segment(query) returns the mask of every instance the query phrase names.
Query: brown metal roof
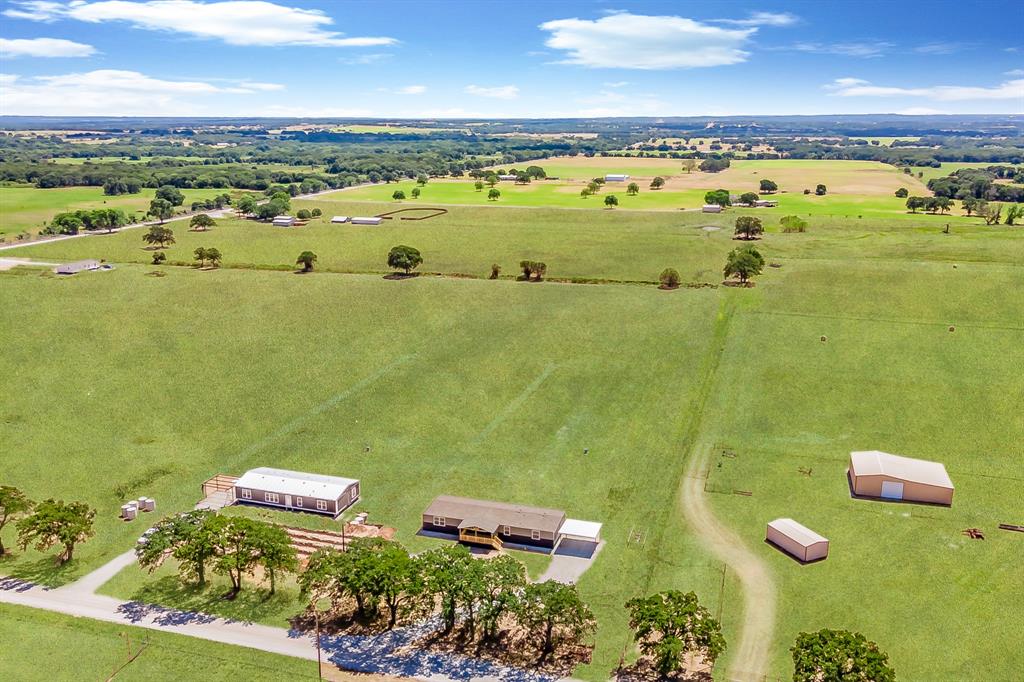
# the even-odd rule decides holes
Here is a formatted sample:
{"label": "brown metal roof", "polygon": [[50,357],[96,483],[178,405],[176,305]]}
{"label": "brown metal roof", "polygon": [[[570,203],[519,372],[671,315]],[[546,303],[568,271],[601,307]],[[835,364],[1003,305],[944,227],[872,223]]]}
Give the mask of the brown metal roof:
{"label": "brown metal roof", "polygon": [[474,525],[483,528],[505,525],[553,533],[557,533],[565,519],[565,512],[560,510],[511,504],[499,502],[441,495],[436,497],[423,514],[469,521]]}

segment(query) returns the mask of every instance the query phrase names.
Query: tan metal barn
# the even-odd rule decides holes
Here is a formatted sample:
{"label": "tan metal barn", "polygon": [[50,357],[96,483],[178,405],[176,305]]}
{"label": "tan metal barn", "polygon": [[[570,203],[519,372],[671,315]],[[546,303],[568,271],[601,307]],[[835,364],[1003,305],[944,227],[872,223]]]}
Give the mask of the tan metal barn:
{"label": "tan metal barn", "polygon": [[775,546],[803,562],[809,562],[826,558],[829,550],[829,540],[792,519],[786,518],[781,518],[767,523],[766,540]]}
{"label": "tan metal barn", "polygon": [[954,486],[942,463],[904,457],[878,451],[859,451],[850,453],[849,475],[853,493],[859,496],[947,505],[952,505]]}

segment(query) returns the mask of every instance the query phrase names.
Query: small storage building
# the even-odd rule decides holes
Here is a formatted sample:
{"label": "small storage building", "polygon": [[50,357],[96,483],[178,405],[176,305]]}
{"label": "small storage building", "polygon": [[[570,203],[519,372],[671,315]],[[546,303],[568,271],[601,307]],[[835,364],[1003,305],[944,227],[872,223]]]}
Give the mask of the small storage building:
{"label": "small storage building", "polygon": [[232,490],[235,503],[275,507],[295,511],[304,511],[336,517],[358,500],[360,493],[359,480],[264,467],[245,472],[233,485]]}
{"label": "small storage building", "polygon": [[510,180],[513,181],[517,180],[518,176],[515,174],[503,174],[497,176],[499,180],[506,181]]}
{"label": "small storage building", "polygon": [[905,457],[878,451],[859,451],[850,453],[849,475],[853,493],[859,496],[947,505],[952,505],[954,486],[942,463]]}
{"label": "small storage building", "polygon": [[631,177],[627,174],[606,174],[605,179],[606,182],[623,182],[627,181]]}
{"label": "small storage building", "polygon": [[829,550],[829,540],[790,518],[781,518],[767,523],[766,540],[775,546],[803,562],[809,562],[826,558]]}
{"label": "small storage building", "polygon": [[370,217],[351,217],[351,223],[355,225],[380,225],[383,220],[381,217],[374,216]]}
{"label": "small storage building", "polygon": [[278,216],[273,219],[272,223],[274,226],[285,227],[289,227],[295,224],[295,218],[291,216]]}
{"label": "small storage building", "polygon": [[702,207],[702,213],[722,213],[722,206],[715,204],[707,204]]}
{"label": "small storage building", "polygon": [[754,207],[778,207],[778,200],[771,200],[759,199],[754,202]]}
{"label": "small storage building", "polygon": [[331,223],[337,223],[339,224],[348,222],[350,218],[347,216],[335,216],[331,218]]}
{"label": "small storage building", "polygon": [[59,265],[52,270],[56,274],[69,275],[84,271],[97,270],[102,266],[99,260],[91,259],[87,259]]}

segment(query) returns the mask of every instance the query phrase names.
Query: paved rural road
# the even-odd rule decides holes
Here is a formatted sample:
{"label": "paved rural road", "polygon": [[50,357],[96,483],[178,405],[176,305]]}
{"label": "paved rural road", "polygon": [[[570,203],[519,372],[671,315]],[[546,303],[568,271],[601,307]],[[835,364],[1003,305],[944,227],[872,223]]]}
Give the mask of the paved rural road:
{"label": "paved rural road", "polygon": [[[247,622],[228,620],[206,614],[182,611],[95,594],[95,590],[135,560],[134,551],[128,551],[75,582],[59,588],[52,589],[0,575],[0,602],[35,608],[103,621],[157,630],[314,661],[318,658],[315,639],[305,633]],[[440,624],[429,622],[412,628],[402,628],[372,636],[324,635],[321,639],[324,663],[346,670],[416,678],[437,682],[464,682],[468,680],[494,682],[556,682],[556,678],[497,664],[486,660],[418,649],[411,645]]]}

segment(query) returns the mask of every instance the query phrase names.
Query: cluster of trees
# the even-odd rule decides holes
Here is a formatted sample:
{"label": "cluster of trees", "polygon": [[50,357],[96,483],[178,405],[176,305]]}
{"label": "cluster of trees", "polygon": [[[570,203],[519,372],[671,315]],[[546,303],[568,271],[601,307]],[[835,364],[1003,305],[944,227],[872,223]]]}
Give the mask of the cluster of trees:
{"label": "cluster of trees", "polygon": [[[35,503],[21,490],[13,486],[0,485],[0,534],[8,523],[14,522],[17,532],[19,545],[23,551],[30,545],[39,551],[46,551],[56,545],[62,549],[57,556],[58,563],[62,565],[73,558],[75,547],[94,535],[93,524],[96,511],[83,502],[65,502],[61,500],[49,499]],[[7,552],[0,535],[0,557]]]}
{"label": "cluster of trees", "polygon": [[191,208],[192,212],[203,210],[219,210],[232,203],[231,197],[227,193],[223,193],[212,198],[202,200],[192,201]]}
{"label": "cluster of trees", "polygon": [[422,618],[434,614],[439,615],[446,635],[458,629],[467,641],[498,642],[504,630],[518,626],[533,639],[542,663],[562,644],[579,644],[596,629],[596,619],[573,586],[553,581],[529,583],[523,563],[505,554],[491,559],[476,559],[462,545],[451,545],[426,551],[413,557],[399,543],[376,538],[355,538],[346,552],[323,548],[313,554],[299,580],[302,592],[312,602],[327,599],[336,613],[354,608],[356,616],[364,620],[385,619],[388,630],[404,617]]}
{"label": "cluster of trees", "polygon": [[953,207],[953,201],[947,197],[942,196],[930,197],[910,196],[906,202],[906,206],[912,213],[916,213],[920,209],[924,209],[932,213],[939,212],[944,214]]}
{"label": "cluster of trees", "polygon": [[796,232],[801,233],[806,232],[808,225],[807,221],[803,220],[796,215],[791,215],[780,218],[780,224],[782,225],[784,233],[792,233]]}
{"label": "cluster of trees", "polygon": [[761,179],[759,185],[759,189],[760,193],[765,194],[770,194],[778,191],[778,185],[773,181],[769,179]]}
{"label": "cluster of trees", "polygon": [[529,260],[521,260],[519,266],[522,271],[522,281],[542,281],[547,271],[547,266],[545,262]]}
{"label": "cluster of trees", "polygon": [[71,235],[77,234],[83,229],[88,231],[101,230],[111,231],[134,222],[134,216],[128,216],[122,209],[110,208],[102,208],[90,210],[83,209],[71,212],[58,213],[40,233],[48,235],[62,234]]}
{"label": "cluster of trees", "polygon": [[656,671],[664,678],[683,668],[685,654],[698,654],[711,666],[726,648],[726,641],[721,632],[721,625],[699,601],[694,592],[685,593],[671,590],[646,597],[630,599],[625,605],[630,614],[629,623],[641,652],[652,659]]}
{"label": "cluster of trees", "polygon": [[[971,198],[989,201],[998,201],[1016,203],[1024,202],[1024,171],[1008,166],[991,166],[984,168],[966,168],[955,171],[948,176],[928,180],[928,188],[938,197],[945,197],[963,200]],[[998,179],[1010,179],[1014,184],[998,183]]]}
{"label": "cluster of trees", "polygon": [[881,651],[876,643],[868,640],[861,634],[843,630],[823,629],[813,633],[799,633],[794,646],[790,649],[794,665],[793,682],[809,682],[859,680],[875,682],[896,682],[895,670],[889,665],[887,654]]}
{"label": "cluster of trees", "polygon": [[208,264],[214,268],[219,267],[222,260],[222,255],[218,248],[213,248],[197,247],[194,251],[194,260],[198,263],[199,267],[204,267]]}
{"label": "cluster of trees", "polygon": [[720,189],[709,191],[705,194],[704,200],[705,204],[726,207],[731,205],[731,200],[729,191],[725,189]]}
{"label": "cluster of trees", "polygon": [[715,173],[730,167],[731,163],[730,158],[723,156],[713,156],[705,159],[699,164],[699,169],[704,172]]}
{"label": "cluster of trees", "polygon": [[281,527],[245,517],[223,515],[207,510],[194,510],[165,518],[155,525],[152,532],[140,539],[135,551],[140,566],[153,572],[169,558],[177,560],[179,576],[184,580],[194,580],[201,586],[205,585],[208,567],[216,574],[227,576],[231,583],[230,598],[235,596],[243,589],[243,578],[258,568],[269,578],[271,595],[275,592],[277,578],[283,574],[294,573],[298,568],[297,554],[286,532]]}

